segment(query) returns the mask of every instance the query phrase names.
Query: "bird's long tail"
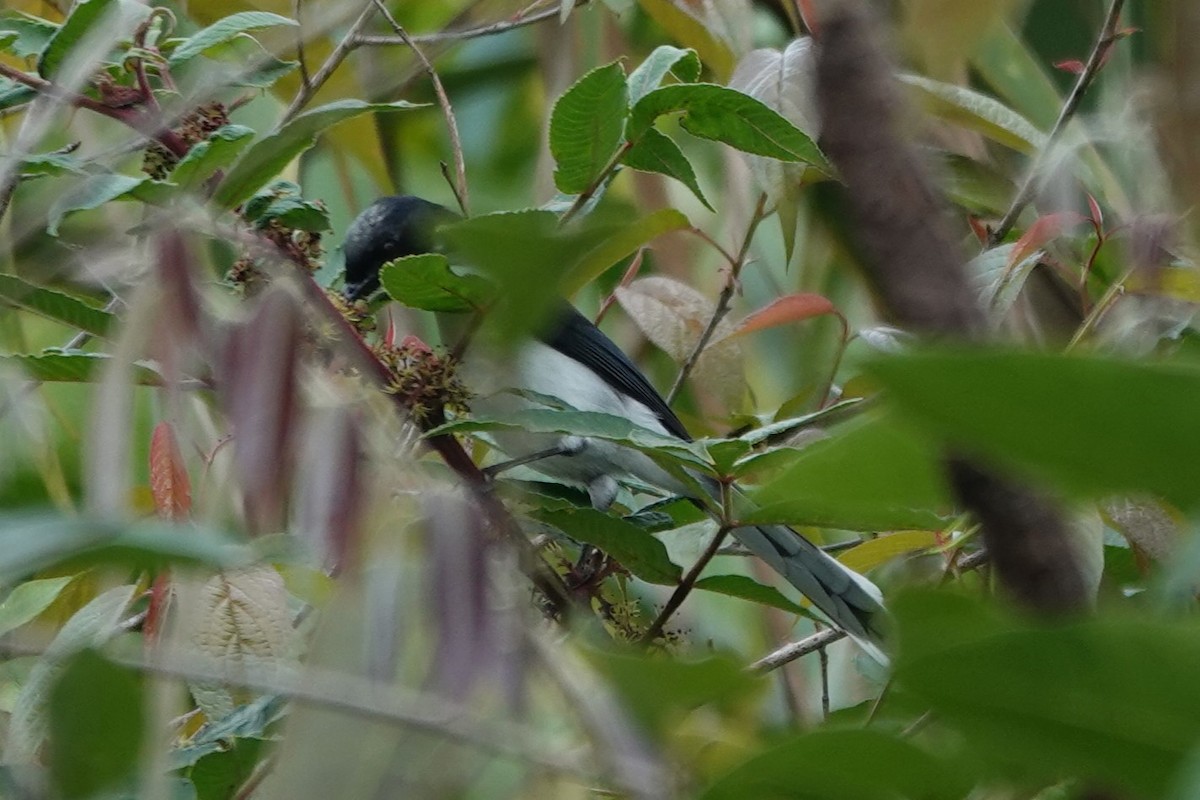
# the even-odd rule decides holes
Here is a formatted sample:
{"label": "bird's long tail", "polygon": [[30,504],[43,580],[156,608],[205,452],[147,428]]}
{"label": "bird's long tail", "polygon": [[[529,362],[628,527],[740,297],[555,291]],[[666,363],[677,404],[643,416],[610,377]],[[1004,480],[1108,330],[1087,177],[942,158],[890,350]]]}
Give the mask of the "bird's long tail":
{"label": "bird's long tail", "polygon": [[889,661],[878,645],[882,637],[881,624],[885,616],[881,592],[870,580],[846,567],[787,526],[771,525],[736,529],[734,534],[748,549],[782,575],[837,626],[853,638],[875,659],[885,664]]}

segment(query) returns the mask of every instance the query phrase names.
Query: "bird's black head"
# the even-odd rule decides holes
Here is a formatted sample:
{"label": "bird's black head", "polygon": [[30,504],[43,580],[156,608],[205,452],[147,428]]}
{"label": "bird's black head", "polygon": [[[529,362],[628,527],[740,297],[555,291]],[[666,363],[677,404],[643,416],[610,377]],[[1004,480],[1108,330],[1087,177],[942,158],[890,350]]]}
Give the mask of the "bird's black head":
{"label": "bird's black head", "polygon": [[348,228],[343,246],[345,267],[345,296],[351,300],[367,297],[379,287],[379,274],[383,265],[396,258],[430,252],[434,249],[434,231],[437,225],[454,217],[453,213],[444,207],[413,196],[388,196],[375,201],[358,215]]}

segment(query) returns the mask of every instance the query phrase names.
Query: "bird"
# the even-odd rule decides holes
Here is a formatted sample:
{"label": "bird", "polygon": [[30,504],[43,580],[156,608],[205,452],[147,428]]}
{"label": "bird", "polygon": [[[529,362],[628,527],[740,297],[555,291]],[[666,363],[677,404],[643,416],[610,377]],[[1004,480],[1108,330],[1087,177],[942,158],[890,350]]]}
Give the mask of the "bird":
{"label": "bird", "polygon": [[[575,409],[619,416],[661,435],[692,442],[692,436],[648,378],[612,340],[565,299],[551,313],[549,322],[503,356],[472,343],[462,366],[462,379],[475,395],[471,410],[497,415],[535,406],[531,396],[553,396]],[[846,567],[792,529],[781,524],[740,527],[731,532],[751,552],[778,572],[834,624],[855,640],[877,661],[888,663],[882,647],[886,617],[881,590],[866,577]],[[622,480],[634,479],[674,495],[694,497],[697,484],[715,498],[720,486],[703,475],[690,487],[642,453],[609,440],[556,434],[525,434],[519,431],[496,431],[494,437],[507,456],[547,476],[585,489],[595,508],[605,511],[615,500]],[[383,196],[364,209],[348,226],[344,240],[344,296],[351,301],[368,297],[379,288],[381,267],[396,258],[434,252],[436,226],[459,217],[444,207],[415,196]]]}

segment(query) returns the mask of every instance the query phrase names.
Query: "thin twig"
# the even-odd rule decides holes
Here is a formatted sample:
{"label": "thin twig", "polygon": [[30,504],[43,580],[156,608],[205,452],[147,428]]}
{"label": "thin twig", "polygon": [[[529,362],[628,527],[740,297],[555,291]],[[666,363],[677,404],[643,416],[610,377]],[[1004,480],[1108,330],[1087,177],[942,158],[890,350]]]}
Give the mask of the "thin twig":
{"label": "thin twig", "polygon": [[559,224],[564,225],[577,215],[587,204],[595,194],[611,177],[622,159],[633,146],[633,141],[626,141],[613,155],[599,174],[585,190],[578,195],[568,210],[560,217]]}
{"label": "thin twig", "polygon": [[744,266],[755,231],[764,217],[767,198],[766,192],[759,195],[757,204],[736,259],[731,263],[727,280],[707,325],[677,375],[666,397],[668,406],[673,403],[710,340],[719,324],[729,311],[732,298],[737,289],[740,273]]}
{"label": "thin twig", "polygon": [[456,197],[464,216],[470,216],[468,190],[466,180],[464,155],[455,115],[441,81],[434,67],[418,46],[394,17],[381,0],[371,0],[401,40],[408,45],[423,66],[430,78],[437,99],[446,121],[454,159],[456,180],[454,188]]}
{"label": "thin twig", "polygon": [[305,37],[303,19],[303,0],[293,0],[293,16],[296,23],[296,46],[298,67],[302,88],[308,88],[311,83],[311,76],[307,64],[305,48]]}
{"label": "thin twig", "polygon": [[640,639],[641,644],[649,644],[661,635],[666,624],[675,611],[680,607],[693,588],[701,573],[718,551],[734,527],[729,521],[731,514],[731,487],[725,483],[721,483],[722,514],[723,519],[720,527],[702,554],[676,587],[666,604]]}
{"label": "thin twig", "polygon": [[994,247],[1003,240],[1014,225],[1018,217],[1032,199],[1036,183],[1049,153],[1077,111],[1081,101],[1106,59],[1107,53],[1118,37],[1116,31],[1124,0],[1112,0],[1100,33],[1085,65],[1079,76],[1043,146],[1035,158],[1026,178],[1005,215],[988,237],[988,248]]}
{"label": "thin twig", "polygon": [[367,0],[358,17],[317,72],[310,80],[303,81],[299,90],[282,117],[281,124],[296,116],[328,80],[354,48],[357,35],[369,21],[375,9],[374,0]]}
{"label": "thin twig", "polygon": [[[422,45],[464,40],[500,34],[518,28],[538,23],[558,17],[561,9],[557,3],[551,7],[528,16],[491,23],[485,25],[457,30],[448,30],[430,34],[415,35],[406,39],[399,36],[371,35],[356,37],[352,46],[369,46]],[[591,0],[576,0],[575,9],[588,5]]]}
{"label": "thin twig", "polygon": [[[826,628],[798,641],[786,644],[750,665],[747,670],[758,674],[766,673],[820,649],[847,636],[845,632],[835,628]],[[965,558],[960,563],[960,572],[967,572],[987,563],[986,551],[981,551]]]}
{"label": "thin twig", "polygon": [[787,644],[750,665],[748,671],[761,674],[771,671],[811,653],[819,650],[827,645],[846,637],[846,633],[840,629],[832,628],[826,628],[798,641]]}

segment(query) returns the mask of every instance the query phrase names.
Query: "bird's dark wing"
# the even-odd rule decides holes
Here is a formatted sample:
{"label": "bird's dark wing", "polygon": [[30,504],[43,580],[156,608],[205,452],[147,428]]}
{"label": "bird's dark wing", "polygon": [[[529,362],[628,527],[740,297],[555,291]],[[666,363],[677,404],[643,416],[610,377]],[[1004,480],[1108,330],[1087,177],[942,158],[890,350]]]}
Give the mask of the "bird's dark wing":
{"label": "bird's dark wing", "polygon": [[682,423],[642,373],[616,344],[572,306],[564,303],[561,312],[551,327],[538,337],[546,344],[595,372],[612,388],[639,401],[654,413],[668,432],[682,439],[690,441],[691,437]]}

